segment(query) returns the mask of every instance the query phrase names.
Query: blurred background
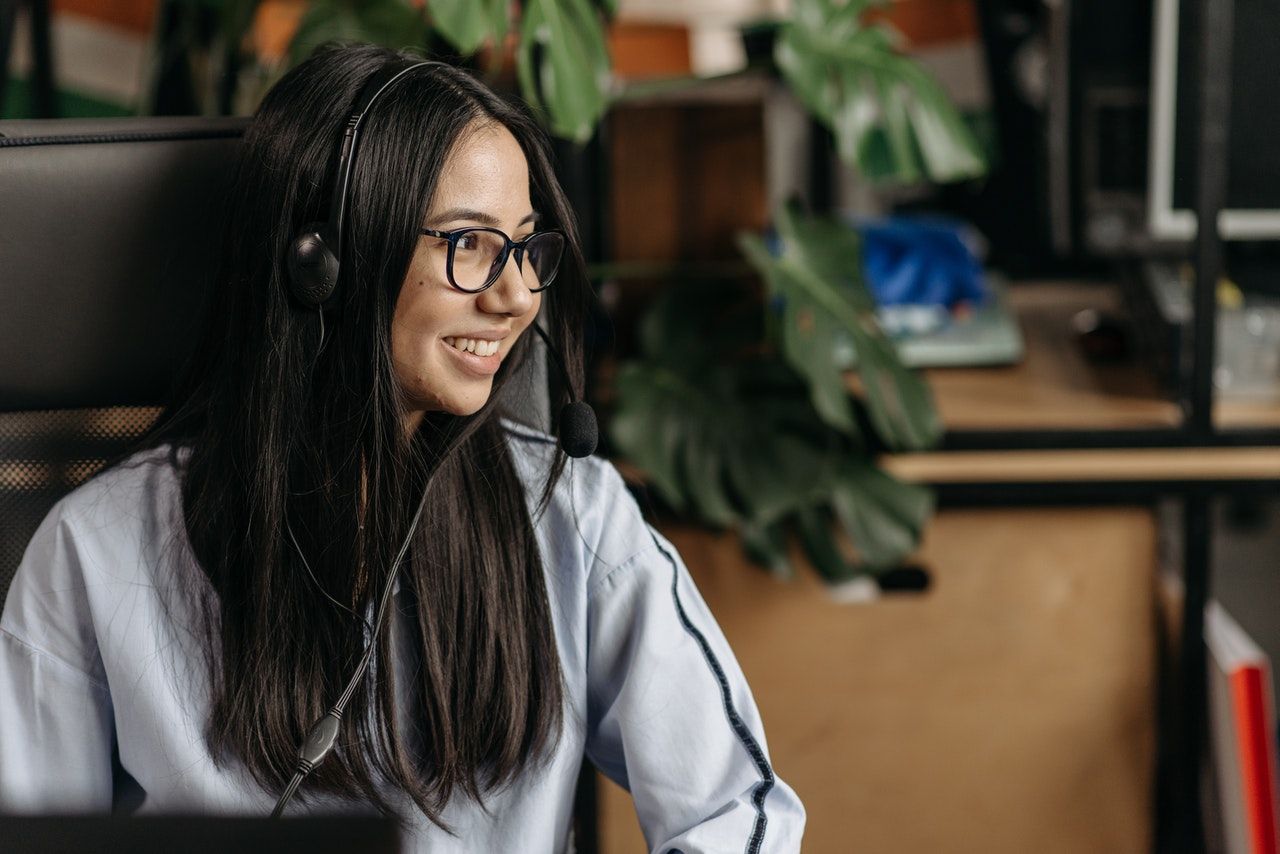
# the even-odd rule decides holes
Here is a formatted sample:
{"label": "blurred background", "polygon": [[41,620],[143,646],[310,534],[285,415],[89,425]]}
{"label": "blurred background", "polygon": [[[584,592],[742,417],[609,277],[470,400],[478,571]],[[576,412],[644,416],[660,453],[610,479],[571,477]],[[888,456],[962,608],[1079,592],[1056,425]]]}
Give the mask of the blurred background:
{"label": "blurred background", "polygon": [[[601,453],[614,461],[657,526],[676,543],[739,657],[763,712],[775,765],[810,810],[805,850],[901,852],[1276,851],[1275,714],[1268,662],[1280,654],[1280,576],[1271,570],[1280,545],[1280,261],[1280,113],[1270,106],[1279,82],[1280,13],[1265,0],[678,0],[12,0],[0,4],[0,116],[12,118],[251,114],[266,88],[319,44],[334,39],[374,41],[453,60],[532,104],[552,134],[559,173],[577,211],[599,305],[588,333],[589,395],[605,426]],[[645,851],[626,792],[603,778],[584,789],[583,808],[595,820],[579,851]],[[1231,687],[1243,668],[1263,674],[1264,691],[1248,705]]]}

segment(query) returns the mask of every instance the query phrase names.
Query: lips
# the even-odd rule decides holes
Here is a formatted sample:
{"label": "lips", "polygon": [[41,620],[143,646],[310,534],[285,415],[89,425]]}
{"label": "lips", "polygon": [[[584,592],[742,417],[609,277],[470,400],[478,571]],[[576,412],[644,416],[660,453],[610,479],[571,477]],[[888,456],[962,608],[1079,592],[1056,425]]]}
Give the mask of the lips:
{"label": "lips", "polygon": [[455,345],[459,339],[451,338],[442,339],[441,346],[448,351],[459,366],[471,374],[484,377],[491,377],[497,372],[501,364],[501,359],[499,342],[482,342],[489,346],[485,350],[492,350],[491,355],[479,355],[474,352],[460,349]]}
{"label": "lips", "polygon": [[496,353],[500,347],[500,340],[472,337],[450,336],[443,339],[445,343],[461,351],[465,351],[480,356],[490,356]]}

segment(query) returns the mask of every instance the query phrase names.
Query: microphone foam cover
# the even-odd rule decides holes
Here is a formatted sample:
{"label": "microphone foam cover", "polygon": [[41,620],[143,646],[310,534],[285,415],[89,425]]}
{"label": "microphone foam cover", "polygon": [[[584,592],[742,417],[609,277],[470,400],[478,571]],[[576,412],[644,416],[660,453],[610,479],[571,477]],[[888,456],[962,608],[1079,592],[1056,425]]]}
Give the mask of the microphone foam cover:
{"label": "microphone foam cover", "polygon": [[595,451],[598,441],[598,432],[596,416],[592,408],[584,402],[576,401],[565,405],[561,411],[559,423],[559,442],[562,449],[571,457],[580,458],[588,456]]}

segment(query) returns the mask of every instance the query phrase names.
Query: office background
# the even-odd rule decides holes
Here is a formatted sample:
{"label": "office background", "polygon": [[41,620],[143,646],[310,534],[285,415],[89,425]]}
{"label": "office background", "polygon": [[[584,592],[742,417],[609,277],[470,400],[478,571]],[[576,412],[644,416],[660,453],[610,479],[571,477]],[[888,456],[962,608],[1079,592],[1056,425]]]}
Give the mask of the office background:
{"label": "office background", "polygon": [[[1185,225],[1207,175],[1196,159],[1203,112],[1200,4],[904,0],[869,11],[902,34],[901,48],[937,81],[984,159],[984,174],[961,180],[875,181],[840,157],[836,138],[768,66],[766,22],[788,21],[799,2],[621,0],[604,25],[613,76],[608,108],[585,141],[559,143],[565,179],[577,201],[603,307],[592,356],[592,396],[605,416],[626,410],[617,383],[625,365],[644,355],[644,324],[668,291],[760,279],[739,250],[740,234],[772,235],[784,201],[799,196],[808,210],[860,225],[897,217],[941,216],[984,270],[985,302],[1002,309],[985,336],[917,353],[941,423],[935,447],[872,456],[885,471],[933,489],[929,507],[903,528],[923,543],[895,567],[869,567],[854,550],[825,564],[801,537],[781,547],[794,576],[768,572],[738,546],[743,533],[707,522],[705,502],[686,505],[610,430],[605,447],[689,563],[740,656],[764,712],[777,765],[809,805],[811,850],[1166,851],[1218,833],[1213,803],[1203,804],[1207,827],[1187,821],[1208,728],[1185,710],[1207,704],[1188,684],[1178,629],[1179,577],[1201,549],[1212,592],[1274,660],[1280,649],[1272,555],[1280,543],[1271,449],[1279,425],[1276,316],[1280,263],[1272,249],[1280,191],[1261,94],[1277,83],[1264,57],[1272,24],[1262,3],[1236,2],[1226,67],[1231,75],[1221,207],[1245,212],[1223,224],[1221,257],[1213,273],[1218,359],[1208,367],[1218,406],[1208,410],[1195,371],[1189,285],[1208,256]],[[6,6],[4,117],[243,113],[288,63],[296,32],[317,4],[294,0],[241,4],[246,15],[229,76],[220,3],[66,0]],[[602,785],[598,806],[602,850],[640,850],[624,793]],[[959,328],[975,306],[944,297],[940,329]],[[1210,533],[1193,538],[1199,513]]]}

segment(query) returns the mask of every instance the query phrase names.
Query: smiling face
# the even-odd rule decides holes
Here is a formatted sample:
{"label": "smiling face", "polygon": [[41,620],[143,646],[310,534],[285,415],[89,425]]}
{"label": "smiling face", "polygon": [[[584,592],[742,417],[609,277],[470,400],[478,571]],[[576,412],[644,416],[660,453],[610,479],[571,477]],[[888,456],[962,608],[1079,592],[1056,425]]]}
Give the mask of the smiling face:
{"label": "smiling face", "polygon": [[[442,411],[457,415],[470,415],[482,408],[491,393],[493,375],[540,310],[541,294],[531,292],[512,256],[493,285],[478,293],[466,293],[451,286],[446,275],[447,240],[423,234],[419,240],[396,304],[391,329],[392,362],[410,414],[406,428],[415,429],[426,411]],[[444,165],[423,228],[450,231],[471,226],[487,226],[500,229],[513,240],[522,240],[534,231],[527,161],[519,144],[508,129],[497,123],[476,123],[465,130]]]}

